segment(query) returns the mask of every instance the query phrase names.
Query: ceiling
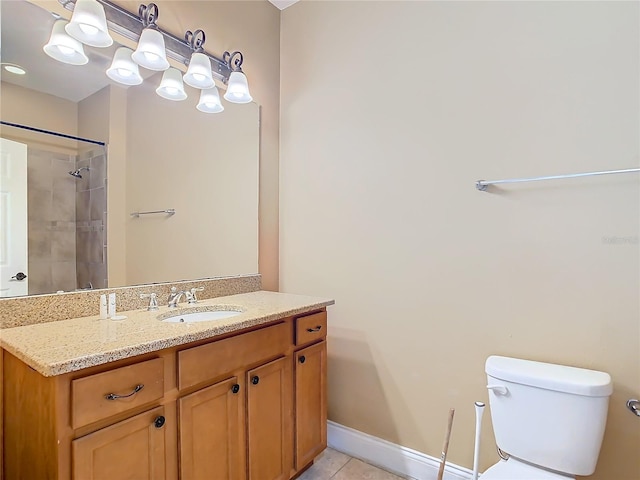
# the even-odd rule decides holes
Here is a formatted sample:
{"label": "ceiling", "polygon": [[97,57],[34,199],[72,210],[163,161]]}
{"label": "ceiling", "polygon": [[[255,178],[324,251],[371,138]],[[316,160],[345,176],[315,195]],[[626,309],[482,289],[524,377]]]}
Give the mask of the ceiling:
{"label": "ceiling", "polygon": [[[99,48],[84,46],[85,53],[89,59],[89,63],[80,66],[66,64],[53,59],[44,53],[43,47],[48,41],[56,17],[45,9],[23,0],[0,1],[1,14],[0,19],[1,23],[0,28],[1,62],[16,64],[27,70],[27,75],[16,75],[1,71],[2,81],[63,98],[75,102],[82,100],[112,83],[105,73],[109,67],[115,51],[120,45],[114,43],[111,47]],[[140,69],[143,78],[156,73]]]}
{"label": "ceiling", "polygon": [[300,0],[269,0],[270,2],[271,3],[281,10],[283,10],[288,7]]}

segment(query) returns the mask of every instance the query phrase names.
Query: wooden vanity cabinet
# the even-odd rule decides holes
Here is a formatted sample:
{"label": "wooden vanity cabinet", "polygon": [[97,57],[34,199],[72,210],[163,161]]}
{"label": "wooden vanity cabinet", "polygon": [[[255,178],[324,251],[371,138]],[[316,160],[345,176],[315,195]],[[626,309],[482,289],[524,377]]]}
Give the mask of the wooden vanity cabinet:
{"label": "wooden vanity cabinet", "polygon": [[243,430],[242,393],[244,389],[241,385],[242,379],[232,377],[178,399],[179,420],[180,478],[184,480],[213,479],[244,480]]}
{"label": "wooden vanity cabinet", "polygon": [[[326,445],[326,314],[324,310],[198,342],[53,377],[44,377],[8,352],[4,351],[4,479],[31,479],[90,480],[122,478],[158,480],[199,480],[204,478],[232,480],[288,480],[309,466]],[[107,399],[111,392],[118,398]]]}
{"label": "wooden vanity cabinet", "polygon": [[[196,388],[200,389],[179,399],[178,406],[180,421],[180,470],[182,479],[221,478],[259,480],[288,480],[293,469],[292,392],[291,356],[293,332],[291,319],[238,336],[178,351],[178,387],[186,393]],[[208,445],[200,445],[198,450],[193,450],[198,438],[216,438]],[[216,381],[211,387],[199,388]],[[193,411],[198,404],[198,412]]]}
{"label": "wooden vanity cabinet", "polygon": [[79,438],[72,441],[72,478],[87,480],[112,479],[166,479],[167,475],[165,462],[166,446],[165,436],[167,431],[164,427],[164,407],[158,407],[151,410]]}
{"label": "wooden vanity cabinet", "polygon": [[310,463],[327,445],[327,390],[326,386],[327,366],[327,355],[326,338],[327,322],[326,311],[295,318],[295,337],[296,349],[293,356],[294,364],[294,373],[295,433],[294,437],[295,449],[295,469],[300,470]]}

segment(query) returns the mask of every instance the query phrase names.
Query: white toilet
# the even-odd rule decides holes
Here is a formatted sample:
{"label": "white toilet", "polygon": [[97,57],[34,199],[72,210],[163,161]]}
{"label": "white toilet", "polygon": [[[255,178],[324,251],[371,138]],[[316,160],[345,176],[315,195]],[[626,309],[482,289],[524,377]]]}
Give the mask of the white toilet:
{"label": "white toilet", "polygon": [[496,443],[502,458],[509,458],[498,462],[481,475],[481,480],[563,480],[574,479],[576,475],[586,476],[594,473],[604,433],[609,399],[612,392],[611,377],[606,373],[597,371],[499,356],[490,356],[486,362],[485,369],[487,374],[490,409]]}

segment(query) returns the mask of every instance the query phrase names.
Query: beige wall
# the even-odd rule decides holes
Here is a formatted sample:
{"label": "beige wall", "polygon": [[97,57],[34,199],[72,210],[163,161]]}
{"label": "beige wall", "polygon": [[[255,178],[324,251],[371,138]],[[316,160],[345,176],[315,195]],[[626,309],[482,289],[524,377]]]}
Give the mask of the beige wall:
{"label": "beige wall", "polygon": [[[78,109],[76,103],[50,95],[38,92],[3,81],[0,85],[0,118],[4,121],[75,136],[77,135],[78,123]],[[41,133],[33,132],[3,125],[0,130],[3,137],[18,141],[27,142],[56,151],[67,153],[76,153],[77,142],[59,137],[46,136]]]}
{"label": "beige wall", "polygon": [[[329,419],[439,458],[449,407],[457,408],[448,459],[457,464],[472,467],[474,400],[486,400],[484,362],[489,355],[498,354],[605,370],[613,376],[614,385],[603,449],[594,479],[636,479],[640,470],[640,424],[623,405],[628,398],[640,395],[639,183],[637,174],[507,186],[486,194],[475,190],[474,181],[635,167],[640,159],[638,2],[307,2],[303,1],[282,12],[281,34],[280,290],[336,298],[330,313],[329,346]],[[488,410],[484,422],[482,469],[497,461]]]}

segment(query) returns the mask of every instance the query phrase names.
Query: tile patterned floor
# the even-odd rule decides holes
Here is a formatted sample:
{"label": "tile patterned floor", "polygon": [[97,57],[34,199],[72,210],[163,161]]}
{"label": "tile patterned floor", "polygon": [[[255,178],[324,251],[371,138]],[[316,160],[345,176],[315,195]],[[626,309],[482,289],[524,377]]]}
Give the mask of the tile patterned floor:
{"label": "tile patterned floor", "polygon": [[335,450],[328,448],[321,454],[317,457],[313,465],[298,478],[300,480],[403,480],[404,477],[400,477],[356,459]]}

